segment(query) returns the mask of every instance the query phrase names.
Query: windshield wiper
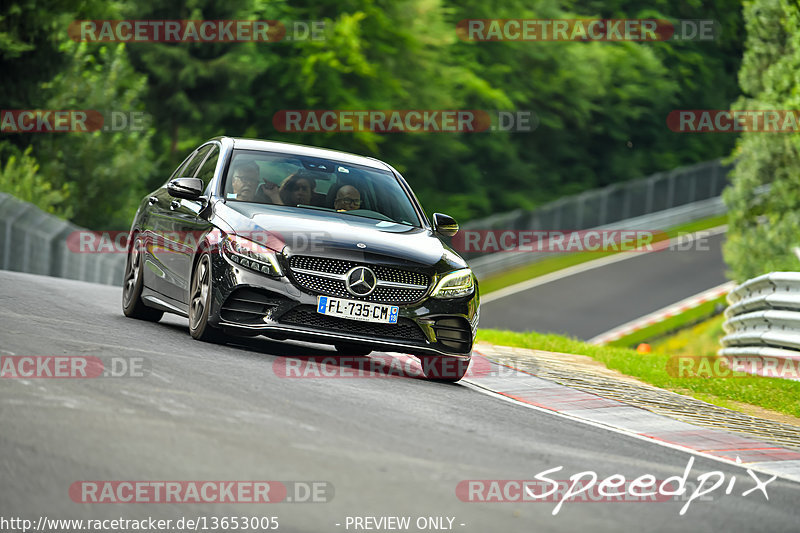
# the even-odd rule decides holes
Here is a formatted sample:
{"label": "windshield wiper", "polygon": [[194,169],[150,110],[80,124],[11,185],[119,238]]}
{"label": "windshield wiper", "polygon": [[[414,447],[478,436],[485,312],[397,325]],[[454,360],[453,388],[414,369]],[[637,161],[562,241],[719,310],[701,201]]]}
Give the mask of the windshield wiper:
{"label": "windshield wiper", "polygon": [[295,206],[288,206],[291,207],[303,208],[306,209],[319,210],[331,212],[336,212],[336,210],[332,208],[303,204],[299,204]]}
{"label": "windshield wiper", "polygon": [[[406,221],[399,221],[392,218],[379,212],[370,210],[361,210],[341,211],[331,208],[324,207],[305,204],[299,204],[293,207],[299,208],[332,212],[354,216],[361,218],[367,218],[373,220],[387,221],[393,223],[417,227]],[[363,211],[366,213],[370,213],[370,215],[356,212],[357,211]],[[372,215],[378,215],[376,216],[370,216]]]}

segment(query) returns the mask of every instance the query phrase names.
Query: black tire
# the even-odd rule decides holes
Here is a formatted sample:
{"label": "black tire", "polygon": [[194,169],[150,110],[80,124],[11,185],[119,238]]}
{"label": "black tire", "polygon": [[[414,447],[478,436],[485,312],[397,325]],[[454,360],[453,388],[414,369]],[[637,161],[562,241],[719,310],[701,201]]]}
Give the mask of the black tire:
{"label": "black tire", "polygon": [[335,348],[338,353],[342,355],[359,356],[366,356],[370,354],[373,350],[370,346],[365,345],[353,344],[343,344],[336,344]]}
{"label": "black tire", "polygon": [[208,253],[203,253],[198,260],[193,272],[190,290],[189,323],[190,334],[194,339],[206,342],[222,343],[226,341],[226,336],[221,330],[210,325],[208,321],[210,309],[213,277],[212,273],[211,258]]}
{"label": "black tire", "polygon": [[158,321],[163,317],[164,312],[160,310],[151,308],[146,306],[141,299],[143,284],[142,270],[143,266],[142,257],[142,244],[140,239],[137,234],[128,251],[123,286],[122,306],[124,315],[127,317],[154,322]]}
{"label": "black tire", "polygon": [[470,363],[470,359],[466,359],[447,356],[424,356],[420,358],[424,376],[429,380],[443,382],[456,382],[462,379],[466,374]]}

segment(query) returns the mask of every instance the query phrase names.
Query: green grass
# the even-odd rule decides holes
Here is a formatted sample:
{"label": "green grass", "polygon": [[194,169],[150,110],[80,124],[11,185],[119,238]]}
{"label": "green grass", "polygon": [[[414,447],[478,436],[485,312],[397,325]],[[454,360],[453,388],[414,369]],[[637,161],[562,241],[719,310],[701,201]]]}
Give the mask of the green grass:
{"label": "green grass", "polygon": [[611,346],[624,347],[635,347],[641,343],[656,340],[687,327],[705,320],[717,314],[720,307],[726,306],[726,296],[721,296],[715,299],[705,302],[696,307],[679,314],[675,315],[657,323],[645,327],[610,343]]}
{"label": "green grass", "polygon": [[[574,253],[561,254],[530,264],[515,268],[499,274],[480,279],[481,294],[487,294],[505,287],[573,266],[621,252],[580,252]],[[658,242],[667,238],[673,238],[680,235],[716,227],[727,223],[727,215],[721,215],[696,221],[665,230],[664,235],[660,235],[652,242]]]}
{"label": "green grass", "polygon": [[523,333],[485,329],[479,330],[478,340],[496,345],[518,347],[566,353],[586,355],[617,371],[658,387],[689,395],[716,405],[742,411],[735,402],[745,403],[793,416],[800,417],[800,382],[755,376],[722,378],[682,377],[670,374],[667,368],[674,368],[674,359],[670,365],[670,358],[679,355],[702,355],[715,356],[721,331],[723,317],[719,316],[682,333],[677,337],[665,340],[651,354],[640,354],[633,350],[621,347],[592,345],[573,339],[557,335],[531,332]]}
{"label": "green grass", "polygon": [[676,355],[695,355],[708,356],[716,354],[720,346],[720,340],[725,334],[722,327],[725,317],[720,315],[695,325],[658,340],[651,345],[652,349],[658,352]]}
{"label": "green grass", "polygon": [[[724,303],[724,296],[636,332],[607,346],[593,345],[558,335],[531,332],[523,333],[485,329],[479,329],[478,341],[499,345],[586,355],[617,371],[658,387],[694,397],[713,404],[741,411],[741,402],[800,418],[800,382],[754,376],[722,378],[714,377],[682,377],[668,371],[675,368],[675,356],[702,356],[715,357],[722,334],[723,315],[696,323],[713,314],[717,303]],[[481,293],[485,294],[524,281],[572,266],[610,255],[615,252],[562,254],[481,280]],[[701,220],[672,228],[665,232],[669,238],[719,226],[726,223],[728,216],[722,215]],[[658,337],[662,337],[652,344],[653,352],[649,354],[640,354],[626,347]],[[674,334],[668,335],[680,328],[686,328]],[[692,328],[684,326],[697,323]]]}

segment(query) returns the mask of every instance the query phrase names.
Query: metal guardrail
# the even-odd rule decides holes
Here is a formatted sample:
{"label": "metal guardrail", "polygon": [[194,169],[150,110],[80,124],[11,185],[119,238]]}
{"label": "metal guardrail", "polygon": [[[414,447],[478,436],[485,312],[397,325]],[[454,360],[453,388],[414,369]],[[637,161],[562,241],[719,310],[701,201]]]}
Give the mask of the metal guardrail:
{"label": "metal guardrail", "polygon": [[582,230],[609,224],[720,196],[727,183],[727,175],[733,165],[724,165],[719,159],[654,174],[650,176],[619,183],[561,198],[530,211],[520,209],[470,221],[462,225],[465,229],[560,230]]}
{"label": "metal guardrail", "polygon": [[[729,168],[718,159],[598,189],[559,199],[531,211],[518,210],[464,223],[462,229],[561,230],[607,229],[660,229],[727,212],[719,196],[726,183]],[[0,269],[11,270],[109,284],[121,284],[124,268],[124,254],[80,254],[71,252],[66,245],[67,235],[81,228],[42,211],[5,193],[0,193]],[[463,254],[479,278],[554,255],[549,253],[503,252],[478,256],[468,253]]]}
{"label": "metal guardrail", "polygon": [[[725,312],[726,320],[722,327],[727,334],[721,339],[722,347],[717,354],[726,358],[732,368],[742,368],[747,372],[765,376],[798,378],[796,369],[800,367],[800,272],[773,272],[749,280],[735,288],[728,296],[729,307]],[[786,368],[786,376],[781,374]]]}
{"label": "metal guardrail", "polygon": [[[596,230],[614,229],[625,230],[631,229],[642,230],[661,230],[705,218],[720,215],[728,212],[721,196],[685,205],[589,229]],[[508,251],[488,254],[468,260],[469,265],[479,279],[490,275],[499,273],[512,268],[532,263],[557,254],[547,252],[526,252]]]}
{"label": "metal guardrail", "polygon": [[[517,210],[467,222],[462,225],[463,230],[556,230],[574,231],[593,229],[628,229],[661,230],[698,219],[726,213],[727,209],[720,196],[727,183],[727,175],[732,166],[723,164],[719,159],[652,175],[647,177],[588,191],[551,202],[531,211]],[[483,254],[473,253],[462,253],[478,277],[485,277],[514,267],[536,262],[553,253],[505,252]]]}
{"label": "metal guardrail", "polygon": [[[124,272],[125,255],[117,253],[75,253],[67,247],[67,237],[73,232],[84,229],[43,211],[32,204],[21,201],[6,193],[0,193],[0,269],[52,276],[113,285],[121,285]],[[717,197],[592,229],[652,229],[663,228],[726,212],[726,208],[721,199]],[[479,278],[555,255],[547,252],[501,252],[469,260],[470,266]]]}
{"label": "metal guardrail", "polygon": [[70,250],[67,241],[68,235],[84,229],[41,210],[32,204],[20,200],[6,193],[0,193],[0,269],[59,277],[97,283],[121,286],[124,272],[125,253],[78,253]]}

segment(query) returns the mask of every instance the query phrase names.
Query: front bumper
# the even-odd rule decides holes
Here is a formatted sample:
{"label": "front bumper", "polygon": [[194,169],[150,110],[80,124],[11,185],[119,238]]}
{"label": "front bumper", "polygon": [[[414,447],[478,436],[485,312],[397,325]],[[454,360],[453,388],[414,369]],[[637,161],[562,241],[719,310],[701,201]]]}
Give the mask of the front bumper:
{"label": "front bumper", "polygon": [[263,335],[276,338],[302,340],[327,344],[366,344],[385,351],[399,351],[416,355],[446,355],[465,359],[470,357],[479,319],[479,297],[477,291],[467,297],[450,300],[427,298],[413,304],[399,306],[398,324],[380,324],[350,320],[316,313],[317,295],[295,286],[288,277],[274,278],[251,271],[231,262],[223,254],[212,254],[213,287],[209,323],[234,334],[247,335]]}

